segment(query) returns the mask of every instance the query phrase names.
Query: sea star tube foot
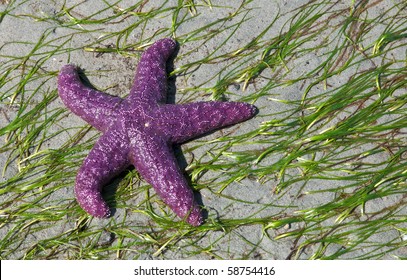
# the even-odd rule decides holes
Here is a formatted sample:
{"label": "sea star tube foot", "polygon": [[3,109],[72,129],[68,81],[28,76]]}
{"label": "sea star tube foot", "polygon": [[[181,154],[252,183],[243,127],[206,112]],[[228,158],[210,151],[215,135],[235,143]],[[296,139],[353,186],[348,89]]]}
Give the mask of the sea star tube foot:
{"label": "sea star tube foot", "polygon": [[74,65],[67,65],[62,68],[58,77],[58,91],[61,99],[70,110],[103,133],[84,161],[76,176],[75,193],[80,206],[88,213],[96,217],[107,217],[111,215],[109,208],[101,195],[102,188],[115,176],[133,164],[143,178],[152,186],[161,198],[178,216],[194,226],[202,225],[203,219],[200,207],[195,201],[193,193],[179,167],[173,152],[173,146],[217,129],[244,121],[254,116],[257,110],[255,106],[241,102],[224,102],[214,101],[185,104],[165,104],[167,92],[167,80],[166,65],[177,45],[174,39],[167,38],[158,41],[148,48],[142,55],[136,72],[134,84],[127,98],[114,97],[86,86],[81,80]]}

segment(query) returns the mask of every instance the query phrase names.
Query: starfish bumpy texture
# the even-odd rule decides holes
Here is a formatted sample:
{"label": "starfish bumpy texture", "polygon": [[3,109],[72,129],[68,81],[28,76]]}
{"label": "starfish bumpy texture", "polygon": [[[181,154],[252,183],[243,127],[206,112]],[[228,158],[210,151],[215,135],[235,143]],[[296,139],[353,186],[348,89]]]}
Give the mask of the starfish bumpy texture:
{"label": "starfish bumpy texture", "polygon": [[193,193],[177,164],[173,151],[173,144],[179,144],[210,131],[246,120],[254,116],[257,110],[255,106],[241,102],[221,102],[215,101],[184,104],[166,104],[167,81],[166,64],[176,48],[176,43],[173,39],[167,38],[156,42],[143,53],[139,63],[133,86],[127,98],[115,97],[91,88],[83,84],[74,65],[66,65],[61,69],[58,79],[58,89],[60,97],[66,106],[74,113],[103,133],[84,161],[76,177],[75,192],[77,200],[82,208],[94,217],[109,217],[111,214],[108,206],[101,196],[101,190],[110,180],[132,164],[146,181],[150,184],[165,203],[180,217],[193,226],[199,226],[203,221],[200,206],[195,202]]}

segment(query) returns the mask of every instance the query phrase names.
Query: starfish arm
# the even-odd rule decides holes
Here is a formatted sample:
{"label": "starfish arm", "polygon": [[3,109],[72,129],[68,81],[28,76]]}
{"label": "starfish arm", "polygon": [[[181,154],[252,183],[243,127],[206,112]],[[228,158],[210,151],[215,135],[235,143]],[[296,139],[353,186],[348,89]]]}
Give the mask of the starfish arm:
{"label": "starfish arm", "polygon": [[101,218],[110,216],[110,211],[108,206],[102,197],[101,192],[103,186],[127,167],[131,164],[128,158],[127,138],[116,130],[109,130],[98,140],[93,148],[85,159],[76,177],[75,192],[77,200],[82,208],[87,212],[93,216]]}
{"label": "starfish arm", "polygon": [[168,59],[173,53],[177,46],[175,40],[170,38],[166,38],[156,42],[143,53],[139,62],[135,78],[134,84],[130,92],[128,99],[131,102],[136,100],[140,100],[149,103],[166,102],[167,83],[167,77],[166,64]]}
{"label": "starfish arm", "polygon": [[66,106],[74,113],[99,130],[104,132],[113,123],[116,109],[122,101],[122,98],[111,96],[107,94],[91,88],[83,84],[77,72],[76,66],[72,65],[65,65],[61,70],[58,77],[58,90],[60,97]]}
{"label": "starfish arm", "polygon": [[241,122],[251,118],[256,114],[257,108],[251,104],[240,102],[225,102],[212,101],[208,102],[201,102],[178,105],[165,105],[161,107],[160,112],[161,115],[158,121],[158,127],[164,135],[170,135],[170,141],[174,143],[182,143],[190,139],[214,130],[223,127]]}
{"label": "starfish arm", "polygon": [[176,162],[176,159],[173,153],[172,148],[165,140],[155,135],[144,135],[137,138],[137,146],[131,147],[130,159],[143,178],[152,186],[160,197],[178,216],[184,219],[190,224],[194,226],[200,225],[203,221],[199,205],[195,201],[193,192],[189,187],[187,182]]}

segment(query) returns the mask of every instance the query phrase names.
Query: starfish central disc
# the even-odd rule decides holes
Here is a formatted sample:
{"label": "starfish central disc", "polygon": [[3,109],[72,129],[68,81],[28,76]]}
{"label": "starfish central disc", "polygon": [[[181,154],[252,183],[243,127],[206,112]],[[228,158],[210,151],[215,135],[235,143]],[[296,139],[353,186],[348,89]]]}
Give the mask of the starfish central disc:
{"label": "starfish central disc", "polygon": [[101,190],[111,179],[133,164],[143,178],[150,184],[165,203],[180,217],[195,227],[203,222],[200,206],[196,202],[192,191],[178,166],[173,151],[173,145],[182,143],[198,136],[222,127],[244,121],[254,116],[257,110],[253,105],[241,102],[219,102],[215,101],[184,104],[166,104],[167,84],[166,63],[176,48],[176,42],[169,37],[156,42],[144,52],[139,62],[133,86],[127,98],[115,97],[86,86],[81,80],[74,65],[67,65],[62,68],[58,77],[58,89],[60,97],[64,103],[71,111],[102,132],[101,136],[85,159],[76,177],[75,193],[80,206],[90,214],[96,217],[107,217],[111,215],[110,209],[101,196]]}

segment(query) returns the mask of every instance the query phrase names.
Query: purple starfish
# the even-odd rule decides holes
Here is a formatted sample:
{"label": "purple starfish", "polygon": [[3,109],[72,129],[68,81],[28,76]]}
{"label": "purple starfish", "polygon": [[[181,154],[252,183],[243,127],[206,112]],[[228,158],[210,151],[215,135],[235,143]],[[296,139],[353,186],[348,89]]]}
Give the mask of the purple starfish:
{"label": "purple starfish", "polygon": [[166,62],[176,49],[176,43],[173,39],[167,38],[156,42],[143,53],[138,66],[134,84],[127,98],[114,97],[86,86],[82,83],[74,65],[66,65],[61,69],[58,79],[58,88],[59,94],[64,103],[71,111],[102,132],[103,134],[84,161],[76,177],[75,193],[80,206],[90,214],[96,217],[110,217],[110,210],[101,195],[102,187],[132,163],[144,179],[151,185],[166,204],[179,216],[195,227],[203,222],[199,205],[195,202],[193,193],[177,164],[172,148],[172,144],[178,144],[218,128],[234,124],[249,119],[255,115],[256,107],[247,103],[235,102],[201,102],[186,104],[165,104],[167,87]]}

